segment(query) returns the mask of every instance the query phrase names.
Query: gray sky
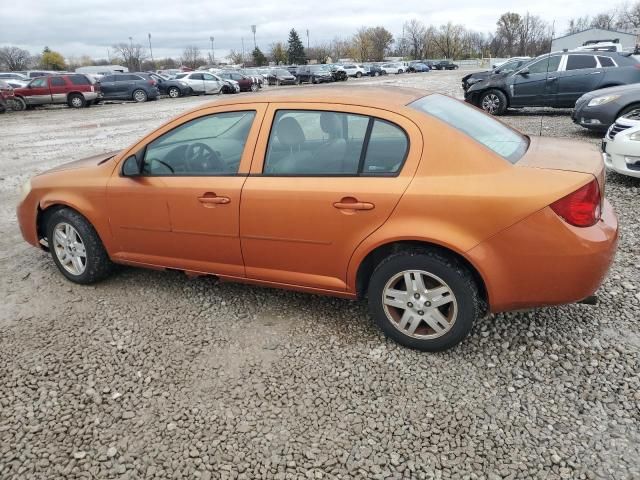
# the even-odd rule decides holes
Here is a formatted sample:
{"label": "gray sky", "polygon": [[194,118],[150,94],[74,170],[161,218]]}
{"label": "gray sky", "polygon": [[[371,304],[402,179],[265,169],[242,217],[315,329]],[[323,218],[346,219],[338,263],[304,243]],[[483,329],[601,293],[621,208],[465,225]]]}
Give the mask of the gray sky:
{"label": "gray sky", "polygon": [[216,57],[223,57],[231,49],[240,50],[242,36],[247,50],[254,46],[250,25],[257,24],[256,42],[265,52],[273,41],[286,40],[290,29],[296,27],[306,47],[306,29],[310,30],[310,44],[328,42],[335,37],[348,38],[361,26],[383,25],[397,37],[401,36],[403,22],[414,17],[428,24],[440,25],[450,20],[481,32],[494,31],[497,18],[506,11],[537,14],[551,23],[555,18],[556,36],[565,32],[570,17],[596,14],[611,6],[606,2],[591,0],[538,1],[531,3],[502,0],[459,0],[452,2],[429,0],[404,0],[400,2],[388,2],[372,0],[323,0],[319,2],[292,0],[257,0],[230,2],[197,0],[175,1],[162,0],[148,1],[124,0],[69,0],[62,2],[47,0],[22,0],[0,9],[0,45],[18,45],[36,54],[46,45],[66,56],[87,54],[96,58],[106,58],[109,47],[115,43],[128,41],[129,36],[148,47],[147,33],[151,33],[154,57],[179,56],[186,45],[197,45],[205,53],[211,50],[209,38],[213,34]]}

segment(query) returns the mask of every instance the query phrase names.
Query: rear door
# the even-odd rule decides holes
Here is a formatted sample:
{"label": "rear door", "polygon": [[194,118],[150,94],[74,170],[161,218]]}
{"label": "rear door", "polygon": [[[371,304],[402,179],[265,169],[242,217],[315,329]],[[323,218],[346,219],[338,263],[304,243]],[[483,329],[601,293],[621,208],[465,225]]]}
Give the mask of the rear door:
{"label": "rear door", "polygon": [[555,106],[555,94],[557,90],[558,83],[558,69],[562,59],[562,55],[557,55],[544,58],[515,72],[508,80],[512,82],[511,87],[511,100],[510,104],[513,106]]}
{"label": "rear door", "polygon": [[50,91],[53,103],[67,103],[67,93],[70,87],[68,87],[64,77],[58,76],[53,76],[49,77],[48,76]]}
{"label": "rear door", "polygon": [[240,236],[247,277],[284,284],[299,285],[324,290],[345,291],[348,262],[358,244],[386,221],[414,175],[422,150],[422,137],[416,125],[405,117],[386,111],[362,107],[325,104],[288,103],[270,105],[256,147],[250,174],[243,188],[240,218]]}
{"label": "rear door", "polygon": [[596,60],[596,56],[592,54],[569,54],[561,66],[558,75],[558,89],[556,99],[556,106],[561,107],[573,107],[580,96],[597,88],[601,81],[604,75],[603,70]]}

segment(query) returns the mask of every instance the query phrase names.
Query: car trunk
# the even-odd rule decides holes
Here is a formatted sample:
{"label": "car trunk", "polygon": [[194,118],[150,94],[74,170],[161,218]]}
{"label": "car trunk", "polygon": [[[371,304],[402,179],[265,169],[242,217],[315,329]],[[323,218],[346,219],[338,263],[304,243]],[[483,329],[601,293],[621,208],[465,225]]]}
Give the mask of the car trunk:
{"label": "car trunk", "polygon": [[530,137],[530,144],[526,154],[514,165],[518,167],[526,167],[553,170],[570,171],[590,174],[597,178],[602,198],[604,199],[605,169],[601,154],[597,150],[595,146],[568,139],[541,137]]}

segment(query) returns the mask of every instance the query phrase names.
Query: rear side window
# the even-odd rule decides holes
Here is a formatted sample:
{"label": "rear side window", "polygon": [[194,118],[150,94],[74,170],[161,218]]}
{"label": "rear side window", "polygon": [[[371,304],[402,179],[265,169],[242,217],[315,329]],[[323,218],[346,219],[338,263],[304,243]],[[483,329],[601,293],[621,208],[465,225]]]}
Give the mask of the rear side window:
{"label": "rear side window", "polygon": [[433,94],[417,100],[408,106],[437,118],[462,132],[512,163],[516,163],[524,154],[529,146],[527,138],[488,115],[462,102],[440,94]]}
{"label": "rear side window", "polygon": [[407,136],[404,131],[397,126],[389,122],[379,119],[375,119],[371,131],[363,167],[362,174],[367,175],[393,174],[398,172],[403,163],[408,151],[408,141]]}
{"label": "rear side window", "polygon": [[198,73],[196,74],[191,74],[190,77],[193,80],[204,80],[204,77],[202,73]]}
{"label": "rear side window", "polygon": [[614,67],[616,66],[612,59],[610,57],[598,56],[598,59],[602,67]]}
{"label": "rear side window", "polygon": [[572,70],[595,68],[597,67],[596,60],[594,56],[590,55],[569,55],[568,57],[566,69],[567,71]]}
{"label": "rear side window", "polygon": [[77,85],[90,85],[91,83],[88,78],[83,75],[72,75],[68,77],[71,81],[72,84]]}
{"label": "rear side window", "polygon": [[114,82],[115,80],[114,76],[112,75],[107,75],[102,77],[101,82],[102,83]]}
{"label": "rear side window", "polygon": [[65,82],[63,78],[61,77],[51,77],[50,80],[50,85],[53,86],[64,86],[65,84]]}

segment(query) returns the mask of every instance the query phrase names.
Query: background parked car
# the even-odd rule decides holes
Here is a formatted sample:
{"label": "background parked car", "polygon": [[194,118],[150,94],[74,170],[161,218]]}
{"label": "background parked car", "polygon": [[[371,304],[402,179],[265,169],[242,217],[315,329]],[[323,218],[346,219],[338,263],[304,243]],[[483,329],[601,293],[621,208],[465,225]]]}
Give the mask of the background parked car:
{"label": "background parked car", "polygon": [[25,76],[30,79],[46,76],[49,76],[59,74],[63,72],[50,71],[42,70],[29,70],[27,71],[23,71],[15,72],[21,74]]}
{"label": "background parked car", "polygon": [[377,64],[371,64],[367,66],[368,68],[367,75],[370,76],[375,77],[386,74],[386,71],[381,68],[381,65]]}
{"label": "background parked car", "polygon": [[341,65],[333,64],[328,64],[327,66],[329,69],[331,73],[334,82],[335,81],[347,81],[348,77],[347,73]]}
{"label": "background parked car", "polygon": [[187,83],[192,89],[195,94],[220,94],[223,88],[226,83],[211,73],[203,72],[184,72],[176,75],[174,79]]}
{"label": "background parked car", "polygon": [[486,79],[492,75],[505,74],[511,73],[525,64],[532,60],[530,57],[515,57],[507,61],[500,64],[491,70],[477,72],[466,75],[462,78],[462,85],[464,92],[472,85]]}
{"label": "background parked car", "polygon": [[386,74],[400,74],[405,72],[407,67],[404,64],[400,63],[386,63],[381,65],[381,70]]}
{"label": "background parked car", "polygon": [[342,64],[342,68],[344,69],[348,76],[352,77],[359,78],[366,74],[366,72],[364,68],[360,65],[354,64]]}
{"label": "background parked car", "polygon": [[610,169],[624,175],[640,178],[640,116],[638,110],[634,110],[629,113],[619,118],[610,127],[602,142],[602,149],[605,165]]}
{"label": "background parked car", "polygon": [[14,72],[0,72],[0,79],[5,80],[16,80],[27,81],[31,80],[27,76],[20,73]]}
{"label": "background parked car", "polygon": [[411,62],[408,66],[408,72],[414,73],[429,72],[430,68],[425,64],[421,62]]}
{"label": "background parked car", "polygon": [[137,102],[144,102],[148,100],[157,99],[160,93],[156,85],[156,81],[150,78],[146,78],[139,74],[127,73],[120,73],[103,76],[100,81],[100,85],[102,96],[99,100],[133,100]]}
{"label": "background parked car", "polygon": [[152,79],[156,81],[156,85],[161,95],[166,95],[172,98],[176,98],[193,94],[193,90],[186,82],[178,80],[174,80],[155,73],[137,73],[135,74],[147,79]]}
{"label": "background parked car", "polygon": [[5,80],[0,80],[0,113],[4,113],[10,108],[12,108],[14,99],[14,90]]}
{"label": "background parked car", "polygon": [[457,69],[460,67],[458,65],[454,63],[449,60],[442,60],[435,63],[434,64],[434,68],[437,70],[452,70]]}
{"label": "background parked car", "polygon": [[637,60],[629,55],[612,52],[557,52],[538,57],[511,73],[504,75],[494,75],[469,87],[465,94],[465,100],[482,108],[490,114],[503,114],[508,107],[525,107],[530,106],[539,107],[570,108],[574,106],[579,97],[588,92],[603,88],[640,82],[640,65]]}
{"label": "background parked car", "polygon": [[624,116],[633,111],[640,109],[640,83],[632,84],[601,89],[595,90],[583,95],[577,100],[572,114],[572,118],[575,123],[587,129],[601,132],[605,132],[618,118]]}
{"label": "background parked car", "polygon": [[305,65],[298,68],[296,75],[297,83],[313,83],[311,84],[333,82],[333,77],[329,68],[325,65]]}
{"label": "background parked car", "polygon": [[267,77],[268,81],[268,85],[274,85],[278,86],[283,85],[292,85],[296,83],[296,76],[291,73],[288,69],[282,68],[275,68],[270,71]]}
{"label": "background parked car", "polygon": [[32,106],[51,104],[66,104],[73,108],[80,108],[91,105],[99,96],[101,89],[99,85],[92,82],[86,75],[80,74],[66,74],[62,75],[55,75],[35,78],[26,86],[22,88],[14,89],[15,101],[15,109],[22,110]]}
{"label": "background parked car", "polygon": [[233,94],[241,92],[239,83],[235,80],[222,78],[219,74],[212,74],[222,85],[221,93],[226,94]]}
{"label": "background parked car", "polygon": [[217,75],[222,78],[228,80],[232,80],[238,83],[240,91],[252,91],[256,92],[261,88],[261,84],[257,81],[250,77],[238,72],[230,71],[220,71]]}

